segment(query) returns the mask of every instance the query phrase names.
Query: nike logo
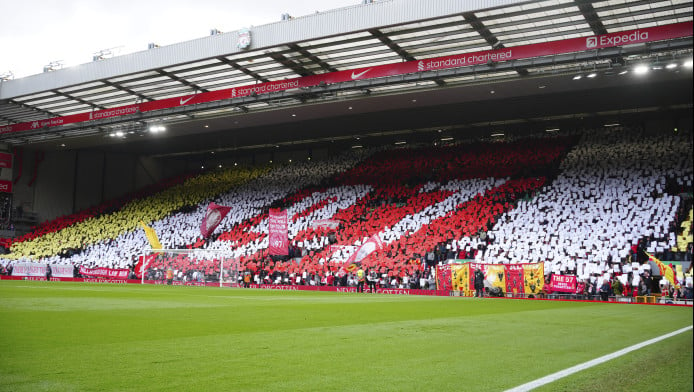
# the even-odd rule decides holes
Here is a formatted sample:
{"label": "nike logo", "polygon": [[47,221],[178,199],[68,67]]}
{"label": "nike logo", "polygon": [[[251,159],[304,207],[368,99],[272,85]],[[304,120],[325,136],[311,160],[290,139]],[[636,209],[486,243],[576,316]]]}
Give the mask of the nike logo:
{"label": "nike logo", "polygon": [[354,79],[352,80],[357,79],[365,74],[371,70],[373,68],[370,68],[366,70],[356,74],[353,72],[352,71],[351,78]]}
{"label": "nike logo", "polygon": [[181,98],[179,102],[180,102],[180,105],[184,105],[194,98],[195,97],[194,95],[186,99],[182,98]]}

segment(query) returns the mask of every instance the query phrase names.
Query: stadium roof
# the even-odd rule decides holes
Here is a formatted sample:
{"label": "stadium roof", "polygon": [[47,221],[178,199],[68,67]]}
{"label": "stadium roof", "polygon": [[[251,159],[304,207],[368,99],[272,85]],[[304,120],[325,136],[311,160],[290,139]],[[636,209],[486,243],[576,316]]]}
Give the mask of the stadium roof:
{"label": "stadium roof", "polygon": [[[245,149],[353,138],[359,135],[395,135],[485,124],[489,126],[526,122],[654,110],[665,107],[691,108],[691,71],[679,71],[692,57],[692,1],[683,0],[652,1],[642,0],[581,1],[577,0],[520,1],[502,0],[454,1],[384,0],[286,20],[136,53],[103,59],[71,68],[48,70],[42,74],[0,82],[0,131],[0,142],[54,149],[66,143],[75,148],[116,146],[140,153],[167,156],[186,155],[212,149]],[[666,38],[593,46],[581,51],[556,49],[562,44],[601,36],[610,41],[616,32],[664,33]],[[464,54],[478,55],[481,60],[458,66],[444,66],[424,69],[422,60],[450,61]],[[658,70],[646,79],[621,77],[638,65]],[[167,137],[153,142],[146,130],[162,123],[168,128]],[[688,33],[670,37],[672,26],[683,26]],[[409,65],[419,67],[416,72],[396,70]],[[352,81],[336,78],[350,70]],[[385,75],[366,75],[376,69],[384,69]],[[250,46],[243,48],[244,37],[250,37]],[[511,55],[525,49],[530,55]],[[260,86],[279,86],[271,92]],[[88,113],[90,118],[70,122]]]}

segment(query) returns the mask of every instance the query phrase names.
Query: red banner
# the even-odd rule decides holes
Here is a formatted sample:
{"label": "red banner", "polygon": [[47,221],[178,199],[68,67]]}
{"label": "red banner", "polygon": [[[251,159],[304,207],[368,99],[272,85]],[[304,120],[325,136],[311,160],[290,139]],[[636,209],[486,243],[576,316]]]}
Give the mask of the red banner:
{"label": "red banner", "polygon": [[524,285],[524,271],[523,264],[511,264],[505,265],[506,279],[505,278],[506,287],[505,293],[521,294],[525,292]]}
{"label": "red banner", "polygon": [[269,209],[269,246],[268,250],[270,255],[288,255],[288,228],[287,211],[278,209]]}
{"label": "red banner", "polygon": [[575,293],[577,283],[576,276],[572,275],[560,275],[554,274],[551,276],[550,289],[554,292],[562,292]]}
{"label": "red banner", "polygon": [[489,62],[498,62],[523,59],[576,52],[687,37],[692,36],[692,21],[595,36],[576,38],[477,52],[361,68],[243,86],[202,93],[147,102],[85,113],[9,125],[0,127],[0,134],[64,125],[133,114],[240,97],[308,87],[318,86],[322,82],[328,84],[438,70],[485,64]]}
{"label": "red banner", "polygon": [[79,271],[82,276],[89,276],[98,278],[119,279],[128,279],[129,269],[123,269],[101,268],[88,268],[80,265]]}
{"label": "red banner", "polygon": [[[357,287],[327,286],[315,286],[293,285],[252,284],[248,287],[254,288],[274,290],[295,291],[311,291],[334,292],[357,293]],[[379,288],[375,290],[377,294],[411,295],[445,296],[449,295],[448,290],[432,290],[410,289],[388,288]]]}
{"label": "red banner", "polygon": [[448,264],[444,265],[440,265],[436,267],[436,281],[438,290],[443,290],[448,291],[452,289],[452,274],[451,265]]}
{"label": "red banner", "polygon": [[0,181],[0,192],[8,193],[12,193],[12,189],[13,185],[11,181],[1,180]]}
{"label": "red banner", "polygon": [[200,230],[203,237],[206,238],[211,234],[229,212],[232,207],[229,207],[218,205],[212,202],[207,206],[206,214],[201,224]]}
{"label": "red banner", "polygon": [[[467,291],[474,290],[474,272],[478,269],[483,273],[486,284],[485,286],[498,287],[505,293],[520,294],[537,294],[541,289],[544,278],[543,274],[539,271],[543,271],[542,263],[502,264],[489,264],[470,262],[456,265],[445,265],[437,267],[437,283],[439,289]],[[529,271],[533,271],[539,267],[538,274],[530,276],[525,274]],[[468,267],[467,274],[462,266]]]}

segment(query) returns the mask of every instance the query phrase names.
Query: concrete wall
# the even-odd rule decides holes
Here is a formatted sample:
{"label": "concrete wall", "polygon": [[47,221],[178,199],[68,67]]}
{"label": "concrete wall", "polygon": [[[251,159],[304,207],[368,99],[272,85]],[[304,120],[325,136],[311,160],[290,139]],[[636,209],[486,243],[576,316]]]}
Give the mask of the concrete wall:
{"label": "concrete wall", "polygon": [[[128,154],[94,151],[66,151],[46,152],[43,161],[39,163],[36,178],[33,184],[29,184],[33,176],[35,163],[35,151],[23,149],[21,176],[13,189],[14,207],[22,205],[25,210],[37,213],[40,221],[49,220],[62,215],[69,214],[97,205],[107,200],[119,197],[167,178],[185,173],[187,169],[185,162],[174,164],[169,163],[163,164],[155,159],[139,157]],[[15,179],[21,174],[17,168],[19,159],[15,158]]]}
{"label": "concrete wall", "polygon": [[75,200],[74,207],[75,211],[82,210],[99,203],[103,197],[104,178],[103,173],[105,165],[105,157],[103,153],[97,152],[81,152],[76,154],[76,161],[75,163],[76,175],[75,179],[76,183],[75,187],[76,191],[74,196]]}
{"label": "concrete wall", "polygon": [[45,153],[45,158],[38,166],[36,181],[32,185],[28,184],[33,176],[35,156],[33,152],[25,151],[24,156],[25,165],[20,182],[33,191],[33,211],[38,213],[39,220],[50,219],[58,216],[73,213],[75,191],[75,178],[76,152],[51,152]]}

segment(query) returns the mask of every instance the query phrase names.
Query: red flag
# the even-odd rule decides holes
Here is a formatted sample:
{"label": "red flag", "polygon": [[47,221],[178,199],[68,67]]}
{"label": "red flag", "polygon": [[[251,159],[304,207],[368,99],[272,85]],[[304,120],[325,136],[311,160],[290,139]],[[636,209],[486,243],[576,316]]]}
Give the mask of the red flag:
{"label": "red flag", "polygon": [[151,255],[144,256],[140,256],[138,257],[138,261],[135,265],[134,267],[134,271],[137,277],[138,278],[142,278],[142,272],[147,269],[152,262],[154,260],[155,260],[156,255],[154,254],[149,254]]}
{"label": "red flag", "polygon": [[344,263],[340,272],[342,274],[347,273],[345,272],[356,270],[356,267],[360,264],[362,260],[375,251],[383,249],[383,243],[378,234],[374,234],[363,244],[360,247],[356,252],[352,254],[348,260]]}
{"label": "red flag", "polygon": [[270,255],[288,255],[288,226],[287,211],[278,209],[269,209],[269,246],[268,250]]}
{"label": "red flag", "polygon": [[221,222],[228,213],[232,207],[229,207],[218,205],[212,202],[208,206],[205,216],[202,222],[200,227],[202,236],[206,238],[210,235]]}

